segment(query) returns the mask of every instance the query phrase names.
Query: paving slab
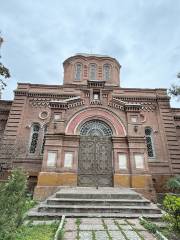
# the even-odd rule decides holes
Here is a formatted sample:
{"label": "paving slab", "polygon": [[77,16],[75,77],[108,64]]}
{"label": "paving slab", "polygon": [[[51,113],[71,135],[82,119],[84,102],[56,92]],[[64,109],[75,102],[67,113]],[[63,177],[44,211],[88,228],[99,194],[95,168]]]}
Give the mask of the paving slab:
{"label": "paving slab", "polygon": [[119,231],[109,231],[110,235],[111,236],[113,240],[126,240],[123,234]]}
{"label": "paving slab", "polygon": [[109,240],[109,238],[106,232],[107,231],[96,231],[95,234],[97,240]]}
{"label": "paving slab", "polygon": [[115,221],[120,225],[126,225],[128,223],[123,219],[114,219],[114,221]]}
{"label": "paving slab", "polygon": [[65,224],[64,229],[66,231],[76,231],[77,229],[77,228],[76,224],[72,224],[68,222],[68,223]]}
{"label": "paving slab", "polygon": [[131,223],[131,226],[135,229],[139,231],[146,231],[146,230],[140,223],[139,219],[132,219],[127,221],[130,225]]}
{"label": "paving slab", "polygon": [[114,219],[103,219],[105,223],[105,224],[110,225],[114,225]]}
{"label": "paving slab", "polygon": [[133,230],[132,226],[130,225],[122,225],[119,227],[123,230],[129,230],[129,231]]}
{"label": "paving slab", "polygon": [[[92,240],[93,238],[93,231],[97,240],[110,240],[108,239],[115,240],[143,240],[141,239],[150,240],[155,240],[156,238],[151,234],[144,229],[140,224],[139,220],[137,219],[131,219],[127,222],[126,220],[120,219],[116,219],[110,218],[106,219],[98,218],[82,218],[81,220],[80,218],[79,233],[79,239],[82,240]],[[77,219],[68,219],[67,217],[64,228],[65,231],[64,240],[76,240],[77,238],[78,232],[77,225],[76,223]],[[104,228],[103,221],[106,225],[108,230],[104,229]],[[118,223],[119,227],[115,224]]]}
{"label": "paving slab", "polygon": [[128,239],[131,240],[141,240],[141,237],[139,236],[138,235],[135,231],[123,231]]}
{"label": "paving slab", "polygon": [[77,235],[77,232],[75,231],[67,231],[69,232],[65,232],[63,240],[75,240]]}
{"label": "paving slab", "polygon": [[119,229],[117,225],[113,224],[109,225],[108,223],[107,227],[109,232],[110,230],[113,231],[119,231]]}
{"label": "paving slab", "polygon": [[101,218],[96,218],[98,219],[94,218],[81,218],[80,220],[82,225],[83,224],[92,224],[93,221],[93,224],[98,224],[98,225],[102,224],[102,222]]}
{"label": "paving slab", "polygon": [[148,240],[156,240],[156,236],[155,238],[153,235],[146,231],[142,231],[138,233],[145,239]]}
{"label": "paving slab", "polygon": [[139,224],[139,219],[129,219],[126,221],[132,225],[136,225]]}
{"label": "paving slab", "polygon": [[92,240],[92,231],[81,231],[79,232],[80,240]]}
{"label": "paving slab", "polygon": [[81,231],[84,231],[87,230],[85,231],[90,230],[104,230],[104,228],[102,224],[94,224],[92,221],[91,224],[80,224],[80,227],[79,227]]}

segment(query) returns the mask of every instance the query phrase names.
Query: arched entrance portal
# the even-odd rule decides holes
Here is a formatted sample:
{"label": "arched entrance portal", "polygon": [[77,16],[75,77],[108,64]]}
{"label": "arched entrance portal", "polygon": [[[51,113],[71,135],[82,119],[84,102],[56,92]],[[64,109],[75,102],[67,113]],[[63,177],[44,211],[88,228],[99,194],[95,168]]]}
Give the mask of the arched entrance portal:
{"label": "arched entrance portal", "polygon": [[100,120],[90,120],[82,125],[80,129],[80,145],[79,149],[78,172],[78,186],[94,186],[109,187],[113,185],[112,156],[112,142],[111,138],[112,134],[112,129],[104,122]]}

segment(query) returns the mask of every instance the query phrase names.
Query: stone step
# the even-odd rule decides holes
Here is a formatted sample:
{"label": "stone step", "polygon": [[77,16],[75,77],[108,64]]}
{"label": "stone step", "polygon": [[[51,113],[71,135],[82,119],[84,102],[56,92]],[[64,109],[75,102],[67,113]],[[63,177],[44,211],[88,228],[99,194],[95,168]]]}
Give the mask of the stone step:
{"label": "stone step", "polygon": [[57,198],[65,198],[82,199],[141,199],[141,197],[140,195],[136,193],[137,194],[128,194],[130,193],[125,194],[117,193],[108,194],[102,193],[63,193],[59,192],[54,196]]}
{"label": "stone step", "polygon": [[121,188],[98,188],[98,189],[90,187],[72,187],[70,188],[64,187],[60,188],[58,192],[39,205],[28,213],[28,219],[33,220],[33,219],[38,220],[50,220],[59,219],[63,215],[70,217],[103,217],[126,218],[137,218],[141,216],[152,217],[152,216],[156,219],[161,218],[161,211],[156,205],[152,204],[149,200],[145,199],[142,195],[136,192],[131,189]]}
{"label": "stone step", "polygon": [[83,217],[94,218],[114,218],[118,219],[125,218],[135,218],[144,217],[153,220],[160,220],[162,216],[162,214],[149,214],[135,213],[137,214],[128,213],[124,214],[120,213],[48,213],[34,212],[30,212],[28,216],[31,220],[43,220],[47,219],[52,220],[56,219],[57,220],[61,219],[62,215],[65,215],[66,218],[70,217],[73,218],[79,218]]}
{"label": "stone step", "polygon": [[156,207],[149,205],[151,206],[140,206],[142,207],[136,206],[107,206],[101,205],[103,206],[81,205],[51,205],[43,204],[38,207],[38,212],[52,212],[57,213],[55,212],[62,213],[106,213],[124,213],[122,214],[131,213],[141,213],[141,214],[145,213],[156,214],[161,213],[160,209],[159,209]]}
{"label": "stone step", "polygon": [[145,199],[107,199],[86,199],[68,198],[51,198],[47,200],[47,204],[50,205],[80,205],[80,204],[84,205],[82,206],[91,204],[92,206],[96,205],[97,206],[101,205],[106,206],[142,206],[146,206],[150,204],[150,201],[149,201]]}

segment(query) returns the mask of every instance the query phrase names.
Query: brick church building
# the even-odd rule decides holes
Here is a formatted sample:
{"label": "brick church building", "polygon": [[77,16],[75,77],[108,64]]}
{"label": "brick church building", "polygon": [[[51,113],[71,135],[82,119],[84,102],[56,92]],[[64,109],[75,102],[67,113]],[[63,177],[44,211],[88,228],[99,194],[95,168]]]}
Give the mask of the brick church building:
{"label": "brick church building", "polygon": [[[161,192],[167,179],[172,176],[180,173],[180,108],[171,108],[166,89],[160,88],[156,89],[124,88],[120,87],[120,72],[121,66],[117,60],[105,55],[77,54],[64,60],[64,80],[63,85],[50,85],[23,83],[19,83],[14,93],[14,101],[8,101],[0,100],[0,130],[1,152],[0,158],[1,168],[8,169],[8,167],[23,167],[29,174],[30,187],[35,186],[34,194],[37,199],[43,199],[56,191],[59,186],[82,186],[125,187],[132,188],[151,199],[155,196],[155,192]],[[2,180],[4,175],[0,175]]]}

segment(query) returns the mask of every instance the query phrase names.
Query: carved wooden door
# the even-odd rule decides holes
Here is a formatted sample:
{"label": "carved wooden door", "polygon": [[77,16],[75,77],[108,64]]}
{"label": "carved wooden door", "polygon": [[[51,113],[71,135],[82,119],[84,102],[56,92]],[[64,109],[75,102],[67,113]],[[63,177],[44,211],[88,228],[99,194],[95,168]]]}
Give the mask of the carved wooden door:
{"label": "carved wooden door", "polygon": [[109,187],[113,185],[112,176],[113,176],[112,171],[112,142],[110,137],[102,136],[81,136],[80,139],[79,157],[78,170],[78,186],[94,186]]}

